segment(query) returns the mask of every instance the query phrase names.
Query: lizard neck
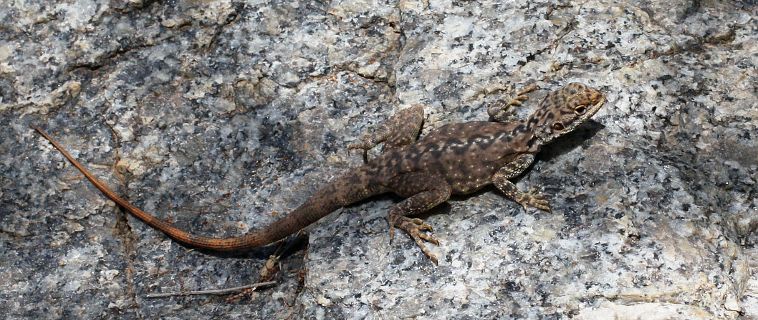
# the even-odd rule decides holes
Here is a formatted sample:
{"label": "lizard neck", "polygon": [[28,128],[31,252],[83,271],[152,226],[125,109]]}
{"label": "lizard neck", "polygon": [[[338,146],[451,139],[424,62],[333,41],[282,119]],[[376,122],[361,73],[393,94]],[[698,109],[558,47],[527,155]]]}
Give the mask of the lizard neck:
{"label": "lizard neck", "polygon": [[529,116],[526,120],[521,120],[526,125],[526,129],[530,134],[526,143],[528,145],[530,152],[537,152],[541,149],[543,145],[547,144],[550,142],[548,133],[542,131],[545,125],[544,120],[544,116],[545,114],[544,109],[540,109]]}
{"label": "lizard neck", "polygon": [[494,148],[497,150],[505,150],[509,153],[513,152],[518,153],[532,153],[536,152],[540,149],[542,144],[535,134],[534,129],[530,123],[529,119],[525,120],[518,120],[505,124],[504,123],[497,133],[493,132],[492,135],[501,144]]}
{"label": "lizard neck", "polygon": [[519,149],[526,149],[530,153],[535,153],[539,151],[544,143],[539,137],[536,124],[535,118],[531,117],[526,119],[517,121],[516,129],[523,127],[522,132],[518,133],[514,129],[514,136],[516,144],[523,147]]}

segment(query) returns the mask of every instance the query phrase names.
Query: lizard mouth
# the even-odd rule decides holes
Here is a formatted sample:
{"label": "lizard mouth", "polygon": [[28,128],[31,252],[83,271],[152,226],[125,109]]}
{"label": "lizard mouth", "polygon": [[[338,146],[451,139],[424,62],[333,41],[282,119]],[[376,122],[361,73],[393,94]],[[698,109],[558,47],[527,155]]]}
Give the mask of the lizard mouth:
{"label": "lizard mouth", "polygon": [[593,116],[596,112],[600,110],[603,105],[605,104],[606,100],[605,96],[601,93],[599,92],[595,92],[591,98],[592,105],[593,106],[588,109],[591,109],[586,112],[586,117],[589,118]]}

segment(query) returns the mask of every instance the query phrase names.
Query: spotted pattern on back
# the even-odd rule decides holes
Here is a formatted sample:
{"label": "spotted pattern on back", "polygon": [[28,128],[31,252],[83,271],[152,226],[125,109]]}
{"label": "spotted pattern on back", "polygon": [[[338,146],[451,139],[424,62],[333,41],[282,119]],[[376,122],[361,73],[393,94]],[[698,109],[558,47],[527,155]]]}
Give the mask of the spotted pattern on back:
{"label": "spotted pattern on back", "polygon": [[540,104],[538,109],[525,120],[503,123],[478,121],[445,125],[431,132],[417,142],[402,149],[389,151],[370,162],[368,166],[374,170],[379,184],[391,185],[390,181],[398,181],[395,177],[409,173],[422,172],[443,177],[451,186],[453,193],[462,194],[473,192],[490,183],[495,172],[521,155],[536,153],[542,145],[571,130],[592,116],[602,104],[603,96],[597,91],[581,84],[573,83],[547,95]]}

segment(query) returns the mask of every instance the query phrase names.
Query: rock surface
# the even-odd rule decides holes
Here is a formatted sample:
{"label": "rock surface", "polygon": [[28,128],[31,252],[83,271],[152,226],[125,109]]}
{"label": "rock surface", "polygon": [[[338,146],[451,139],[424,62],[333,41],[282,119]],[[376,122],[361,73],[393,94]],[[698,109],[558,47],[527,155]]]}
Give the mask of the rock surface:
{"label": "rock surface", "polygon": [[[373,318],[438,318],[717,319],[758,318],[758,187],[757,10],[753,1],[511,1],[364,1],[283,3],[279,1],[29,1],[0,2],[0,302],[0,313],[9,318]],[[449,122],[486,119],[486,106],[503,97],[503,88],[535,82],[543,88],[521,110],[526,115],[542,94],[574,80],[596,87],[607,93],[608,102],[589,125],[546,149],[517,185],[523,189],[535,188],[551,198],[553,213],[524,210],[492,189],[454,199],[426,217],[443,243],[433,249],[441,259],[435,268],[406,236],[389,243],[385,214],[397,198],[381,197],[342,210],[310,228],[309,245],[283,259],[276,286],[232,302],[222,295],[147,299],[149,293],[234,287],[254,282],[266,258],[276,247],[235,256],[210,255],[186,249],[125,214],[102,196],[28,125],[45,127],[109,185],[141,207],[200,235],[231,236],[264,226],[297,205],[325,180],[361,162],[359,155],[345,151],[346,144],[399,109],[418,102],[427,106],[424,132]]]}

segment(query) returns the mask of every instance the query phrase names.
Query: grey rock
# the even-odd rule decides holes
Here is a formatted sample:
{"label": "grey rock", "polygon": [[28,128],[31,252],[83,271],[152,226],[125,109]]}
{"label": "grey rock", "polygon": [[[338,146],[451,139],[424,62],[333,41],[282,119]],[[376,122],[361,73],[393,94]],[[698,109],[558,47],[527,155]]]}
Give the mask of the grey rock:
{"label": "grey rock", "polygon": [[[0,302],[0,311],[6,318],[370,318],[411,318],[758,319],[758,118],[755,4],[751,1],[532,2],[462,1],[337,2],[127,1],[32,1],[0,2]],[[323,182],[361,162],[360,156],[344,148],[363,132],[402,108],[419,102],[427,106],[424,133],[445,123],[486,119],[486,106],[503,97],[504,89],[535,82],[542,87],[519,112],[527,115],[544,93],[574,80],[599,88],[609,100],[592,123],[545,149],[536,164],[518,181],[519,188],[540,190],[552,201],[553,214],[523,209],[491,189],[454,199],[425,217],[443,243],[431,249],[441,258],[439,266],[432,265],[402,233],[390,244],[385,214],[397,199],[387,195],[343,209],[309,228],[308,245],[283,258],[276,285],[238,301],[216,296],[145,298],[150,293],[231,287],[254,283],[272,247],[232,256],[213,255],[186,249],[129,216],[105,199],[28,125],[45,127],[109,185],[142,208],[201,235],[230,236],[263,227],[296,206]]]}

